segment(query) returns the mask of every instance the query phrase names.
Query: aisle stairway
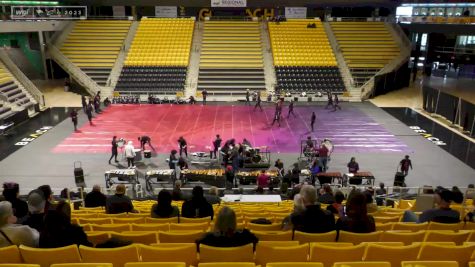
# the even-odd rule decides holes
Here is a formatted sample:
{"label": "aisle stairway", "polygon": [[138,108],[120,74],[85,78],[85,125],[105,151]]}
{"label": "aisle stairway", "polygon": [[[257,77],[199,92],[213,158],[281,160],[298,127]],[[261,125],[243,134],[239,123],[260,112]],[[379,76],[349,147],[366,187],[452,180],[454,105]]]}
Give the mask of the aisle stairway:
{"label": "aisle stairway", "polygon": [[387,64],[394,59],[400,54],[400,49],[397,43],[391,33],[383,22],[331,22],[330,24],[333,32],[338,42],[339,49],[340,49],[353,77],[355,87],[362,86]]}
{"label": "aisle stairway", "polygon": [[1,120],[13,114],[16,110],[21,110],[29,107],[32,105],[36,104],[36,102],[33,98],[14,77],[8,69],[0,61],[0,94],[1,100],[8,103],[1,104],[0,109],[0,118]]}
{"label": "aisle stairway", "polygon": [[105,86],[111,71],[115,63],[119,53],[122,48],[131,24],[131,21],[124,21],[116,20],[112,21],[106,20],[86,20],[76,22],[75,26],[62,45],[60,51],[78,67],[95,81],[99,86]]}
{"label": "aisle stairway", "polygon": [[206,21],[204,24],[204,30],[201,48],[199,77],[198,78],[198,91],[205,89],[210,93],[216,95],[241,95],[245,94],[246,89],[255,90],[266,90],[263,63],[262,46],[260,34],[260,26],[258,22],[250,21]]}

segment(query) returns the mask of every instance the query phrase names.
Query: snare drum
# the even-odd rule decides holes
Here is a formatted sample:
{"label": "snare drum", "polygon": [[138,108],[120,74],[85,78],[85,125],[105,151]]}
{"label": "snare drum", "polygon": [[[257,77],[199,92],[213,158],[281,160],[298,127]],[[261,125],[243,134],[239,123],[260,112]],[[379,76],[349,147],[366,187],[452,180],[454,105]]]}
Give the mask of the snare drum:
{"label": "snare drum", "polygon": [[152,156],[152,154],[150,150],[144,150],[144,158],[151,158]]}

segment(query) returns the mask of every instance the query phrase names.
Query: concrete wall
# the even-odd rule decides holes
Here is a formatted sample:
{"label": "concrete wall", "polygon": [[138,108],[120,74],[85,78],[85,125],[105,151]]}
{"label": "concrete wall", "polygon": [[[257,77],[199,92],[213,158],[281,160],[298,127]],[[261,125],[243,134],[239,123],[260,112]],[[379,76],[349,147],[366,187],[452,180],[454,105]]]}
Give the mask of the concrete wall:
{"label": "concrete wall", "polygon": [[14,21],[16,22],[8,21],[0,21],[0,33],[23,32],[27,32],[50,31],[58,31],[63,29],[67,25],[67,21],[36,21],[32,22],[22,21]]}

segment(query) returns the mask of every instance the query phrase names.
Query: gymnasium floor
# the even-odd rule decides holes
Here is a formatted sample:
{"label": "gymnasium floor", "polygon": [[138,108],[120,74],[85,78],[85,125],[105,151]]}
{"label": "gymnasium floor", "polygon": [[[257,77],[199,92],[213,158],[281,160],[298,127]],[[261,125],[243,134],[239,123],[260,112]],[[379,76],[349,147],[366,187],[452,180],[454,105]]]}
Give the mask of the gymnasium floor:
{"label": "gymnasium floor", "polygon": [[[455,185],[463,187],[472,182],[475,175],[475,171],[467,165],[440,147],[425,139],[402,122],[381,109],[368,102],[361,103],[342,103],[342,110],[334,112],[325,109],[323,104],[299,103],[295,110],[297,118],[282,121],[282,128],[269,126],[274,110],[272,105],[265,107],[264,112],[254,112],[244,105],[215,104],[204,107],[200,105],[192,106],[148,105],[123,107],[119,106],[112,107],[94,119],[95,126],[89,126],[83,111],[79,112],[80,132],[73,133],[71,119],[66,119],[35,140],[21,148],[0,162],[0,181],[19,181],[23,193],[42,184],[50,184],[55,188],[74,187],[73,170],[73,161],[81,161],[85,172],[87,186],[98,184],[104,185],[104,172],[111,169],[123,168],[126,164],[122,157],[119,165],[108,165],[110,142],[112,134],[134,140],[138,135],[149,134],[160,152],[148,162],[143,162],[138,168],[142,183],[144,173],[147,169],[158,168],[167,168],[168,151],[176,145],[176,139],[183,134],[195,151],[200,150],[210,144],[213,135],[219,131],[225,140],[233,135],[240,141],[242,137],[249,137],[251,142],[257,145],[268,145],[272,153],[272,163],[279,157],[283,160],[286,168],[296,161],[299,155],[299,140],[308,136],[310,111],[316,111],[317,119],[315,135],[319,138],[326,137],[331,139],[336,147],[330,163],[330,170],[346,172],[346,165],[350,158],[355,156],[362,171],[371,171],[379,182],[392,183],[398,162],[406,154],[410,154],[414,167],[407,180],[408,186],[436,185],[450,186]],[[53,113],[50,120],[59,119]],[[43,125],[49,121],[43,121]]]}

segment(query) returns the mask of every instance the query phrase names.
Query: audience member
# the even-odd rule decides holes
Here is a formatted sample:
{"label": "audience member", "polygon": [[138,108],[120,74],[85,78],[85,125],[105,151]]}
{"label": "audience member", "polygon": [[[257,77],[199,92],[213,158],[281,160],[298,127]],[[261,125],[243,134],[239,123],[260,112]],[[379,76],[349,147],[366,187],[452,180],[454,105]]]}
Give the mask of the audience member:
{"label": "audience member", "polygon": [[331,204],[335,201],[332,190],[330,185],[326,183],[326,184],[323,185],[323,192],[319,197],[318,201],[321,203],[326,204]]}
{"label": "audience member", "polygon": [[0,248],[9,246],[14,245],[23,245],[31,247],[38,247],[39,234],[37,230],[33,229],[28,226],[24,225],[19,225],[15,224],[17,219],[14,215],[12,205],[9,201],[0,201]]}
{"label": "audience member", "polygon": [[241,230],[237,229],[236,215],[234,211],[229,207],[225,206],[219,212],[217,216],[213,231],[208,233],[202,238],[196,241],[198,245],[201,244],[217,247],[236,247],[246,245],[251,243],[255,246],[258,241],[257,237],[248,230],[247,229]]}
{"label": "audience member", "polygon": [[219,192],[217,187],[215,186],[211,186],[213,187],[210,187],[208,194],[205,194],[205,197],[209,204],[210,203],[211,205],[215,204],[219,204],[221,201],[221,199],[219,197]]}
{"label": "audience member", "polygon": [[192,198],[184,202],[182,206],[182,216],[188,218],[198,218],[209,217],[213,218],[214,211],[211,205],[207,201],[204,197],[203,192],[203,188],[200,186],[195,186],[192,191]]}
{"label": "audience member", "polygon": [[376,202],[378,206],[383,206],[384,204],[384,200],[386,196],[387,192],[386,188],[385,190],[385,184],[380,182],[379,187],[375,192],[376,196]]}
{"label": "audience member", "polygon": [[92,246],[92,244],[88,241],[87,236],[82,227],[71,223],[70,208],[68,202],[60,202],[55,208],[54,210],[49,210],[44,219],[45,226],[43,231],[40,234],[39,247],[44,248],[56,248],[71,245],[78,245]]}
{"label": "audience member", "polygon": [[54,209],[53,205],[54,207],[53,201],[54,199],[52,190],[50,186],[48,185],[43,185],[37,188],[40,190],[41,190],[46,201],[45,206],[45,211],[47,212],[50,208]]}
{"label": "audience member", "polygon": [[327,206],[327,210],[331,211],[332,213],[337,215],[341,217],[342,216],[344,215],[344,208],[342,204],[342,203],[345,199],[345,198],[344,194],[340,191],[336,191],[334,196],[335,202],[334,201],[331,205]]}
{"label": "audience member", "polygon": [[20,219],[27,215],[28,211],[28,206],[26,202],[18,198],[19,194],[19,184],[17,183],[11,182],[7,182],[3,184],[3,190],[2,194],[3,194],[5,200],[10,202],[11,203],[14,215],[19,219]]}
{"label": "audience member", "polygon": [[32,228],[37,230],[39,232],[43,231],[44,227],[45,207],[46,201],[41,190],[37,189],[30,192],[28,196],[28,206],[29,214],[22,221],[22,225],[27,225]]}
{"label": "audience member", "polygon": [[178,181],[175,181],[175,185],[173,190],[172,191],[172,200],[177,201],[183,200],[185,199],[183,193],[181,189],[182,183],[180,180],[176,180]]}
{"label": "audience member", "polygon": [[470,184],[469,183],[468,188],[466,192],[466,199],[475,199],[475,186],[474,184]]}
{"label": "audience member", "polygon": [[462,204],[464,200],[464,196],[460,189],[456,186],[453,186],[452,189],[453,197],[453,201],[458,204]]}
{"label": "audience member", "polygon": [[305,210],[291,216],[291,223],[293,224],[294,230],[310,233],[322,233],[331,231],[335,229],[335,219],[332,213],[328,211],[320,209],[322,208],[317,203],[317,197],[316,190],[313,186],[309,185],[303,185],[300,191]]}
{"label": "audience member", "polygon": [[154,218],[165,218],[178,217],[179,215],[179,210],[177,206],[175,206],[171,205],[172,201],[172,196],[169,191],[165,190],[161,190],[158,195],[157,202],[157,203],[152,206],[151,213],[151,217]]}
{"label": "audience member", "polygon": [[109,196],[106,200],[106,213],[111,214],[117,214],[121,213],[134,212],[134,208],[132,203],[129,197],[125,195],[126,190],[125,185],[121,184],[119,184],[118,186],[117,184],[115,191],[116,191],[115,195]]}
{"label": "audience member", "polygon": [[435,191],[434,198],[434,203],[437,207],[423,211],[419,218],[413,211],[405,211],[403,219],[404,222],[416,222],[421,223],[434,221],[440,223],[458,223],[460,220],[460,214],[458,211],[450,209],[450,205],[453,199],[453,193],[449,190],[442,187],[438,187]]}
{"label": "audience member", "polygon": [[101,207],[106,205],[106,201],[107,197],[101,192],[101,188],[100,185],[94,185],[92,191],[88,193],[85,197],[85,207]]}
{"label": "audience member", "polygon": [[124,247],[133,244],[133,242],[128,240],[123,240],[116,237],[112,237],[104,242],[100,243],[95,246],[97,248],[115,248]]}
{"label": "audience member", "polygon": [[356,161],[355,157],[353,157],[349,160],[351,161],[347,164],[349,174],[350,173],[357,173],[359,170],[359,165]]}
{"label": "audience member", "polygon": [[265,188],[269,186],[269,181],[270,179],[269,175],[267,175],[265,170],[261,170],[261,172],[257,178],[257,186],[261,188]]}
{"label": "audience member", "polygon": [[369,233],[375,231],[375,222],[373,217],[367,213],[367,201],[364,193],[358,192],[354,192],[349,198],[346,207],[346,215],[339,218],[336,224],[337,230],[340,230],[357,233]]}
{"label": "audience member", "polygon": [[378,208],[378,206],[374,203],[373,199],[373,195],[372,195],[371,191],[366,190],[363,194],[365,195],[366,199],[367,207],[367,211],[368,213],[372,213],[377,212]]}

